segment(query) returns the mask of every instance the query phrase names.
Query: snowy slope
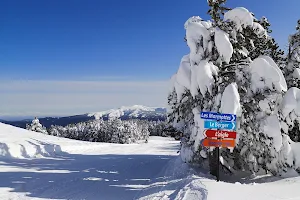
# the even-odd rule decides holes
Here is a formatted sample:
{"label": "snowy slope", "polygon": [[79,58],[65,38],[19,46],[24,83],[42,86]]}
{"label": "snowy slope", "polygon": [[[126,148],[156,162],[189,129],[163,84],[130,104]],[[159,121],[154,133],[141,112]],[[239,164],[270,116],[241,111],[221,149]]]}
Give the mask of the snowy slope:
{"label": "snowy slope", "polygon": [[150,107],[139,105],[135,105],[133,106],[123,106],[117,109],[111,109],[106,111],[91,113],[87,115],[89,116],[93,116],[97,119],[102,118],[100,117],[109,118],[120,118],[124,119],[133,118],[144,118],[148,119],[160,117],[161,118],[165,118],[166,116],[166,109],[164,108],[154,107]]}
{"label": "snowy slope", "polygon": [[[269,200],[278,199],[285,200],[300,200],[300,177],[282,178],[276,178],[268,176],[255,177],[251,179],[245,177],[221,176],[221,182],[217,183],[214,178],[203,171],[196,171],[181,161],[177,153],[179,146],[178,142],[170,138],[150,137],[148,144],[141,141],[137,144],[130,144],[126,145],[102,143],[91,143],[49,136],[21,129],[0,123],[1,150],[0,163],[0,200],[56,199],[119,200],[139,199],[144,200],[165,200],[169,199],[180,200],[238,200],[242,199]],[[3,156],[4,151],[10,153]],[[36,151],[32,149],[41,149]]]}
{"label": "snowy slope", "polygon": [[[13,199],[17,200],[30,199],[93,199],[97,200],[124,199],[136,199],[138,195],[144,188],[149,186],[152,181],[159,180],[161,172],[173,158],[177,157],[178,142],[170,138],[150,137],[149,142],[145,144],[143,140],[140,143],[127,145],[102,143],[92,143],[61,138],[45,135],[21,129],[0,123],[0,131],[1,143],[0,150],[3,154],[0,157],[0,172],[1,176],[0,185],[0,200]],[[45,149],[48,153],[41,153]],[[4,157],[4,151],[7,152]]]}
{"label": "snowy slope", "polygon": [[[53,157],[67,153],[76,153],[81,152],[86,150],[84,149],[92,149],[97,146],[98,147],[100,146],[96,143],[93,143],[82,141],[73,140],[47,135],[40,133],[30,131],[12,126],[0,123],[0,139],[1,137],[0,146],[0,158],[5,160],[13,158],[29,159],[32,158]],[[104,146],[110,144],[102,144],[102,148]]]}
{"label": "snowy slope", "polygon": [[[0,144],[0,160],[16,159],[47,158],[55,158],[55,157],[67,154],[76,154],[80,153],[87,154],[96,154],[100,152],[94,152],[95,150],[100,149],[102,154],[123,154],[132,153],[138,151],[139,154],[151,154],[162,153],[156,149],[151,149],[151,151],[147,151],[143,146],[140,146],[140,143],[144,143],[144,141],[140,141],[134,144],[123,144],[101,143],[95,143],[91,142],[74,140],[70,139],[47,135],[40,133],[30,131],[12,126],[0,123],[0,135],[1,139]],[[162,140],[162,144],[165,141],[171,141],[172,144],[178,145],[178,141],[170,138],[152,137],[158,140]],[[129,147],[127,151],[123,151],[123,147]],[[177,148],[172,154],[176,153]]]}

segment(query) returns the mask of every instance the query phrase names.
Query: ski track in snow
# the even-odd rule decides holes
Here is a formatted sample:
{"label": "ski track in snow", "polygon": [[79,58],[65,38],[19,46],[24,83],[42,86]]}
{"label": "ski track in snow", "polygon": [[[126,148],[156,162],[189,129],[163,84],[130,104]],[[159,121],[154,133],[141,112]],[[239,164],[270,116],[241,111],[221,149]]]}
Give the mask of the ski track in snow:
{"label": "ski track in snow", "polygon": [[[101,199],[105,200],[116,199],[136,199],[137,194],[152,182],[159,181],[161,178],[156,176],[167,163],[177,156],[178,142],[172,139],[151,138],[147,144],[118,145],[114,144],[94,145],[90,149],[86,148],[81,148],[85,154],[64,154],[58,155],[54,158],[36,159],[6,159],[0,162],[0,172],[1,176],[0,185],[0,199],[33,199],[37,198],[48,199]],[[120,152],[116,154],[113,152]]]}

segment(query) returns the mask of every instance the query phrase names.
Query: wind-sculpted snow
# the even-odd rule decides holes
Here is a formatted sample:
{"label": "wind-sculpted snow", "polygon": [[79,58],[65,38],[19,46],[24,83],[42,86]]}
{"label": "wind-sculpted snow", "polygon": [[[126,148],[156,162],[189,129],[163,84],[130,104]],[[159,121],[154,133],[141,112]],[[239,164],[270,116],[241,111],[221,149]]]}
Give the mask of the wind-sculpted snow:
{"label": "wind-sculpted snow", "polygon": [[[0,123],[0,134],[1,138],[0,147],[0,158],[27,158],[46,157],[50,157],[61,154],[61,148],[59,144],[54,143],[50,140],[46,140],[50,137],[44,134],[33,132],[7,125]],[[41,137],[39,138],[34,136],[36,135]]]}

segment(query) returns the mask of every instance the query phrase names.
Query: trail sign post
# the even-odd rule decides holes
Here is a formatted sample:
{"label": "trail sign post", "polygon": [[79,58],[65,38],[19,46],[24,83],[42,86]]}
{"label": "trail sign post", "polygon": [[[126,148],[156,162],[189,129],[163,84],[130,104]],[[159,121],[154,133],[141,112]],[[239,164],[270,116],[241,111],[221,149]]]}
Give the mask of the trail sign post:
{"label": "trail sign post", "polygon": [[219,173],[220,153],[220,149],[218,148],[222,147],[226,148],[235,146],[236,132],[233,130],[236,130],[236,115],[232,114],[221,113],[211,112],[201,112],[200,117],[205,120],[204,123],[204,128],[207,129],[205,133],[207,137],[203,140],[201,141],[201,145],[207,147],[216,147],[217,153],[217,181],[221,180],[220,179]]}

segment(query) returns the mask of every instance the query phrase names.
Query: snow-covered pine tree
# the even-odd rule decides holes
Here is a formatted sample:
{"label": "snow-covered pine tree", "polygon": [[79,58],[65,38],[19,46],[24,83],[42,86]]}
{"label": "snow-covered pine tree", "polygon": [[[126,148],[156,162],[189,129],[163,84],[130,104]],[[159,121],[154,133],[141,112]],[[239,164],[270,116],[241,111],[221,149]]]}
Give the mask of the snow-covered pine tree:
{"label": "snow-covered pine tree", "polygon": [[124,127],[121,139],[120,140],[122,144],[123,142],[123,144],[135,142],[133,135],[132,127],[132,123],[131,123],[127,121],[122,123],[124,123],[123,127],[124,125]]}
{"label": "snow-covered pine tree", "polygon": [[104,118],[99,118],[101,119],[96,119],[95,121],[96,123],[97,131],[96,140],[94,141],[100,142],[104,142],[109,140],[107,139],[106,138],[106,133],[107,125],[103,119]]}
{"label": "snow-covered pine tree", "polygon": [[147,121],[139,120],[137,120],[137,122],[139,126],[139,138],[137,139],[142,140],[148,139],[150,134],[149,130],[149,126]]}
{"label": "snow-covered pine tree", "polygon": [[168,127],[166,122],[162,121],[152,121],[151,123],[151,121],[147,123],[148,125],[149,134],[152,136],[162,136],[167,137],[165,136],[170,136],[170,134],[168,134],[164,133],[165,129],[169,128]]}
{"label": "snow-covered pine tree", "polygon": [[[284,91],[286,91],[286,83],[280,70],[271,57],[267,56],[277,51],[276,43],[272,42],[266,30],[255,20],[254,15],[244,8],[236,8],[225,13],[222,29],[229,34],[230,41],[233,47],[233,52],[229,65],[223,65],[223,67],[219,67],[218,80],[218,94],[222,94],[221,102],[219,111],[225,113],[236,113],[240,116],[238,123],[239,145],[234,149],[234,154],[230,154],[226,149],[222,149],[222,155],[229,168],[243,169],[245,168],[253,172],[263,169],[271,170],[273,173],[277,173],[281,166],[275,166],[283,163],[277,159],[279,157],[280,145],[275,144],[275,139],[281,137],[279,128],[273,130],[277,135],[273,137],[269,132],[265,131],[269,126],[270,120],[278,122],[278,107]],[[230,95],[228,91],[235,95],[232,102],[237,102],[228,104],[226,94]],[[268,74],[271,70],[278,78]],[[280,55],[279,53],[274,55]]]}
{"label": "snow-covered pine tree", "polygon": [[[228,35],[220,29],[215,29],[216,25],[219,24],[219,17],[224,8],[220,5],[226,1],[209,1],[212,8],[209,12],[213,17],[213,23],[210,21],[204,21],[199,17],[191,17],[185,24],[187,45],[190,47],[190,54],[183,57],[179,68],[177,74],[173,76],[172,80],[174,87],[169,96],[168,100],[170,108],[168,118],[170,122],[173,122],[173,126],[179,131],[184,133],[184,138],[182,141],[182,145],[181,154],[184,161],[196,163],[208,166],[208,163],[206,159],[206,152],[199,147],[199,143],[203,136],[203,121],[199,120],[199,114],[201,110],[206,110],[217,111],[217,107],[214,103],[214,98],[216,98],[217,89],[216,84],[217,80],[218,66],[221,66],[223,62],[228,64],[232,53],[232,47],[229,41]],[[225,45],[230,44],[231,49],[218,49],[216,45]]]}
{"label": "snow-covered pine tree", "polygon": [[288,88],[293,87],[295,87],[300,88],[300,21],[299,19],[297,23],[296,30],[297,32],[291,35],[290,34],[288,47],[287,62],[286,66],[283,70],[286,78]]}
{"label": "snow-covered pine tree", "polygon": [[282,107],[282,114],[281,116],[283,121],[282,124],[282,129],[283,133],[288,134],[291,140],[295,142],[300,142],[300,114],[297,110],[297,106],[295,102],[297,102],[299,97],[298,98],[299,93],[300,83],[300,20],[298,20],[296,28],[296,33],[290,35],[289,40],[287,59],[286,66],[283,70],[287,83],[289,90],[285,95],[284,100]]}
{"label": "snow-covered pine tree", "polygon": [[50,129],[49,127],[49,132],[48,130],[49,135],[51,135],[59,137],[61,136],[60,133],[60,131],[59,131],[57,126],[55,125],[51,125]]}
{"label": "snow-covered pine tree", "polygon": [[[287,154],[286,148],[289,144],[280,133],[279,108],[283,94],[287,89],[285,80],[280,69],[268,54],[259,52],[268,52],[268,45],[264,51],[260,48],[256,48],[254,41],[263,41],[267,43],[268,38],[267,31],[255,21],[253,14],[244,8],[236,8],[225,13],[223,17],[215,17],[216,14],[211,15],[216,18],[212,22],[204,21],[199,17],[192,17],[185,24],[187,43],[190,49],[190,54],[183,57],[178,71],[172,78],[173,87],[169,94],[169,121],[184,132],[186,137],[182,144],[181,155],[185,162],[198,163],[205,167],[207,163],[207,149],[200,147],[200,141],[205,137],[203,123],[199,115],[201,111],[211,111],[238,114],[238,145],[231,154],[226,148],[222,150],[223,163],[229,169],[243,169],[255,172],[261,169],[269,170],[276,175],[291,166],[286,160]],[[223,6],[215,6],[226,1],[208,1],[213,6],[210,13],[222,13],[217,10]]]}
{"label": "snow-covered pine tree", "polygon": [[222,25],[222,17],[226,11],[230,10],[230,8],[226,7],[225,8],[225,4],[227,0],[207,0],[209,7],[208,13],[211,17],[212,20],[214,24],[214,26],[218,26],[218,27]]}
{"label": "snow-covered pine tree", "polygon": [[31,124],[30,125],[28,124],[26,125],[26,129],[32,131],[38,132],[41,133],[48,134],[46,128],[44,127],[43,126],[39,121],[39,120],[36,116],[35,119],[33,119]]}
{"label": "snow-covered pine tree", "polygon": [[[259,21],[255,18],[254,17],[253,28],[249,28],[254,30],[255,35],[251,34],[248,37],[250,41],[252,48],[248,48],[249,50],[249,55],[252,60],[262,55],[268,56],[272,58],[277,65],[281,68],[283,68],[285,61],[284,51],[280,49],[279,45],[276,42],[274,38],[273,38],[268,34],[272,33],[272,31],[270,27],[271,25],[267,18],[266,17],[262,17]],[[249,31],[252,32],[252,30]]]}
{"label": "snow-covered pine tree", "polygon": [[111,125],[110,129],[111,135],[111,142],[114,143],[120,143],[120,141],[122,134],[124,128],[121,120],[119,119],[111,119],[110,121]]}
{"label": "snow-covered pine tree", "polygon": [[[281,170],[285,171],[289,165],[285,161],[281,147],[285,145],[279,141],[282,141],[278,116],[279,114],[279,106],[282,99],[282,94],[288,89],[281,71],[277,65],[273,60],[272,57],[278,61],[278,65],[282,63],[282,54],[274,40],[267,34],[270,29],[264,30],[255,19],[252,13],[244,9],[238,8],[228,12],[224,16],[225,20],[233,21],[238,34],[242,34],[242,37],[236,37],[236,42],[243,45],[238,48],[234,47],[234,52],[232,58],[235,58],[235,53],[241,53],[248,58],[239,61],[232,59],[230,65],[235,64],[235,80],[237,84],[238,98],[241,105],[241,117],[239,121],[239,140],[240,144],[235,148],[234,155],[234,160],[230,159],[231,155],[227,153],[223,155],[228,163],[237,163],[230,166],[241,169],[246,168],[253,172],[263,169],[269,170],[274,174],[281,173]],[[235,38],[235,33],[229,37]],[[221,113],[225,110],[221,108]],[[273,75],[270,74],[273,70]],[[266,44],[263,46],[260,44]],[[243,29],[240,28],[242,25]]]}
{"label": "snow-covered pine tree", "polygon": [[281,115],[282,123],[281,121],[282,132],[288,135],[289,135],[290,139],[295,142],[300,142],[300,111],[298,107],[297,103],[300,99],[300,89],[295,87],[291,87],[287,92],[284,97],[283,102],[281,106]]}

